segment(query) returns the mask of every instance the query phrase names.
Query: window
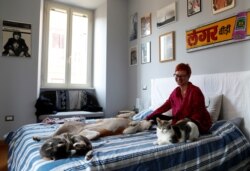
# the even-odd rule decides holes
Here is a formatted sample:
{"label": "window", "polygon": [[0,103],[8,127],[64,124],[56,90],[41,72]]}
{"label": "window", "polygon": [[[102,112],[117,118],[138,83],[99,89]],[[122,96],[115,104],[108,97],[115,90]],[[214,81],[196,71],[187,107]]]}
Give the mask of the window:
{"label": "window", "polygon": [[43,57],[42,62],[43,62],[42,73],[42,87],[47,88],[78,88],[91,87],[92,83],[91,75],[92,67],[92,45],[93,13],[92,11],[84,10],[77,9],[62,5],[46,2],[45,6],[44,27]]}

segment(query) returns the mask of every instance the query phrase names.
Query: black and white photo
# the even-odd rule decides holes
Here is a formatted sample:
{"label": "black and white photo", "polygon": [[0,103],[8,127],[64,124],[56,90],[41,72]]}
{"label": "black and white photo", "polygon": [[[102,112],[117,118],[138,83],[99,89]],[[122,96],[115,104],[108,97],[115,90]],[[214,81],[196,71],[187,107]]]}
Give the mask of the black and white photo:
{"label": "black and white photo", "polygon": [[2,55],[5,56],[25,57],[31,57],[31,24],[27,24],[23,23],[8,21],[4,20],[3,23],[2,34],[3,32],[3,46]]}
{"label": "black and white photo", "polygon": [[135,47],[131,47],[130,49],[129,62],[131,66],[133,65],[137,65],[138,61],[137,46],[133,46]]}
{"label": "black and white photo", "polygon": [[134,13],[134,14],[130,16],[130,39],[129,37],[130,41],[137,39],[138,31],[138,13]]}

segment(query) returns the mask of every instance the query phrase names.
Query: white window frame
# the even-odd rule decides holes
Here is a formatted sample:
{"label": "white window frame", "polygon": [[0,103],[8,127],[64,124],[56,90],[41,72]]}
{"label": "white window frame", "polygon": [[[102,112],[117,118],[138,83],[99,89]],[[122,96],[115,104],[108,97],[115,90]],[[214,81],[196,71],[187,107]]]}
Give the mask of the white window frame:
{"label": "white window frame", "polygon": [[[42,67],[41,78],[41,88],[64,88],[68,89],[81,88],[92,88],[92,74],[93,76],[92,69],[92,65],[93,65],[92,61],[93,44],[92,46],[93,36],[93,11],[69,6],[64,4],[56,3],[49,1],[45,1],[44,12],[44,25],[43,30],[44,28],[43,37]],[[65,84],[61,83],[49,83],[47,82],[48,68],[48,51],[49,29],[49,15],[50,9],[54,9],[52,8],[66,10],[69,15],[67,20],[69,21],[67,27],[67,40],[66,59],[66,73]],[[71,42],[71,17],[73,12],[82,13],[86,14],[88,17],[88,39],[87,60],[87,84],[71,84],[70,81],[70,66]]]}

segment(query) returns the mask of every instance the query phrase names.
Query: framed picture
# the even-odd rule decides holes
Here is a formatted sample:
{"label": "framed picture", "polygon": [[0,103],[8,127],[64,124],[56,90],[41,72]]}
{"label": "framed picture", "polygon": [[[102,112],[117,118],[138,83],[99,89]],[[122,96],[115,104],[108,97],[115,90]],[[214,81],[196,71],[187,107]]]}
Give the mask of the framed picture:
{"label": "framed picture", "polygon": [[201,0],[187,0],[187,15],[188,17],[198,13],[201,12]]}
{"label": "framed picture", "polygon": [[159,57],[160,62],[164,62],[171,61],[175,59],[175,32],[173,31],[171,32],[170,32],[160,35],[159,40]]}
{"label": "framed picture", "polygon": [[212,8],[213,14],[216,14],[232,8],[235,6],[235,0],[212,0]]}
{"label": "framed picture", "polygon": [[147,14],[141,18],[141,36],[143,37],[151,35],[151,13],[150,13],[148,14]]}
{"label": "framed picture", "polygon": [[130,17],[130,29],[129,31],[130,35],[130,39],[129,37],[130,41],[137,39],[138,31],[138,13],[136,13],[131,16]]}
{"label": "framed picture", "polygon": [[129,59],[129,63],[132,67],[132,65],[137,65],[138,61],[137,46],[132,47],[130,48]]}
{"label": "framed picture", "polygon": [[150,42],[142,43],[141,46],[141,63],[143,64],[152,62],[151,61],[151,42],[149,41]]}
{"label": "framed picture", "polygon": [[3,47],[2,56],[15,57],[31,57],[31,24],[16,22],[4,20],[3,19],[2,32],[3,38],[2,36]]}
{"label": "framed picture", "polygon": [[176,16],[176,2],[174,2],[157,11],[157,26],[158,28],[166,25],[167,24],[171,23],[175,21],[176,21],[177,17]]}

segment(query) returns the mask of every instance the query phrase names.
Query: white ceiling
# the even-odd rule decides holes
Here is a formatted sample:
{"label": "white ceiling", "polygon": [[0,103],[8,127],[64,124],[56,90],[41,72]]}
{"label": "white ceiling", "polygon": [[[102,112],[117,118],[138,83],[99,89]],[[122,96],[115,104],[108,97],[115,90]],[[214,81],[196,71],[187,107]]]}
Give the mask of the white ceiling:
{"label": "white ceiling", "polygon": [[57,2],[61,2],[63,3],[72,5],[81,7],[89,9],[94,9],[98,8],[98,7],[106,2],[106,0],[53,0]]}

